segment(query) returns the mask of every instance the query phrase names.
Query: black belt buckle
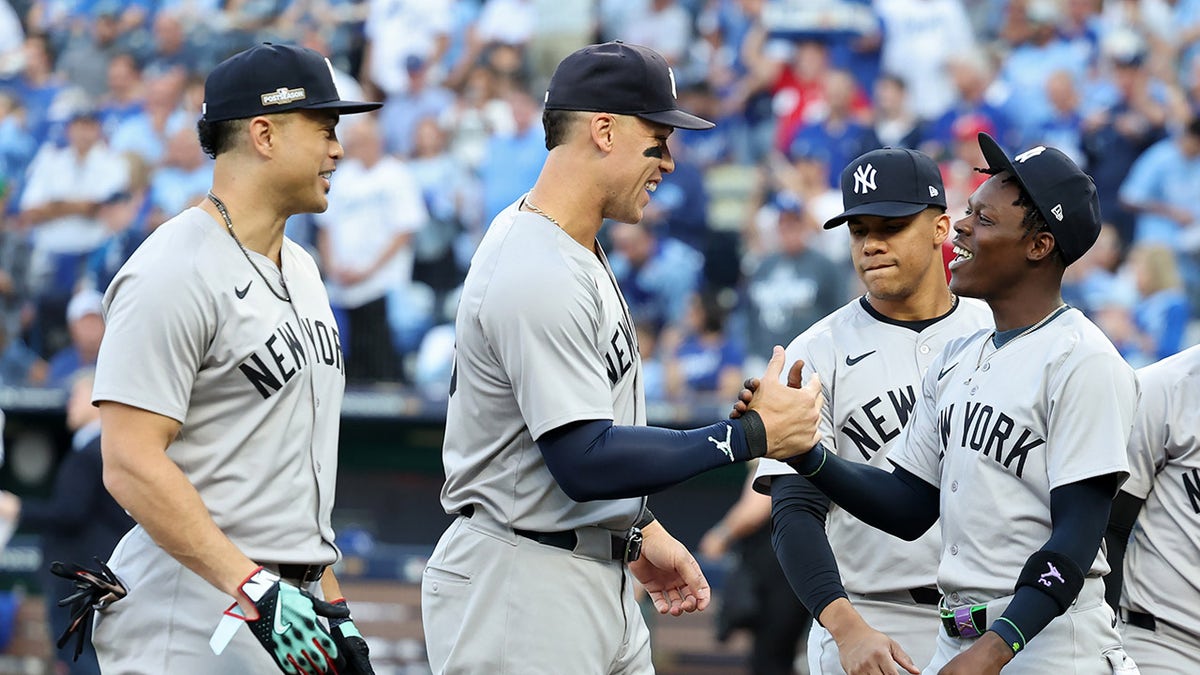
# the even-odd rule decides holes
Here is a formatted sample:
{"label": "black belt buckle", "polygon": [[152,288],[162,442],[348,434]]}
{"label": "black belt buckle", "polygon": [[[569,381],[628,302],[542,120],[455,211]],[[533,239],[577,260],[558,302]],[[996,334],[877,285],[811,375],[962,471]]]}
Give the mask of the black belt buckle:
{"label": "black belt buckle", "polygon": [[641,529],[637,527],[633,527],[629,531],[626,538],[625,543],[623,560],[626,564],[631,563],[640,559],[643,541],[643,535]]}

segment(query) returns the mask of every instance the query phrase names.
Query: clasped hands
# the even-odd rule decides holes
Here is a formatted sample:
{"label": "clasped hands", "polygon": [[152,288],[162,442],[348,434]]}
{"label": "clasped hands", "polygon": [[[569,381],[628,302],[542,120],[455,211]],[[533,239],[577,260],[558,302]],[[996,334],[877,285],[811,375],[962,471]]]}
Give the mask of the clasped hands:
{"label": "clasped hands", "polygon": [[824,402],[823,389],[818,375],[814,373],[805,384],[802,378],[804,361],[798,359],[788,368],[786,380],[782,378],[786,357],[785,350],[776,345],[762,378],[749,378],[729,417],[737,419],[749,410],[757,411],[766,430],[767,440],[766,457],[782,461],[807,453],[823,439],[818,429]]}

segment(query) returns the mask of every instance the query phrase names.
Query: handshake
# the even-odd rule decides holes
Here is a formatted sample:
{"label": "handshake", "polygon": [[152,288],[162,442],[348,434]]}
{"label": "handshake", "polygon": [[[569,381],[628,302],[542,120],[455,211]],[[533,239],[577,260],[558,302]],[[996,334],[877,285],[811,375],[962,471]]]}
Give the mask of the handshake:
{"label": "handshake", "polygon": [[781,461],[798,458],[813,449],[823,439],[818,429],[824,404],[824,396],[819,376],[814,373],[804,385],[802,378],[804,362],[797,359],[788,370],[785,384],[782,377],[786,357],[784,348],[776,346],[762,378],[747,378],[744,389],[729,416],[735,419],[745,417],[748,427],[751,423],[748,413],[754,411],[765,429],[766,449],[751,447],[754,454]]}

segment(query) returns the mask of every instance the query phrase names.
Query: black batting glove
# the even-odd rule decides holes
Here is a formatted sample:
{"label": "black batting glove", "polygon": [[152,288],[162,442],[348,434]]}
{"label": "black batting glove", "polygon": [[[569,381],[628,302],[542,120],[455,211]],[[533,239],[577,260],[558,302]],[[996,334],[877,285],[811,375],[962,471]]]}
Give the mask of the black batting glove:
{"label": "black batting glove", "polygon": [[345,616],[329,617],[330,632],[339,651],[337,671],[340,675],[375,675],[369,660],[369,648],[350,615],[345,598],[340,598],[331,603],[335,607],[345,608]]}

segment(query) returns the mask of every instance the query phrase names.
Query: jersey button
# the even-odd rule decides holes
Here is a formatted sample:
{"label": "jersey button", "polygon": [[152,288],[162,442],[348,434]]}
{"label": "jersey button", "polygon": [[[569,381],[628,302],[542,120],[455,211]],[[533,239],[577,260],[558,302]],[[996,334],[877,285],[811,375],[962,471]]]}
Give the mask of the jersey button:
{"label": "jersey button", "polygon": [[989,370],[990,370],[990,362],[988,362],[983,364],[982,369],[985,372]]}
{"label": "jersey button", "polygon": [[928,354],[930,351],[930,347],[926,344],[922,344],[919,349],[920,353],[923,354]]}
{"label": "jersey button", "polygon": [[322,470],[322,466],[320,462],[318,460],[315,465],[316,470],[319,474]]}
{"label": "jersey button", "polygon": [[319,397],[315,399],[315,406],[319,408],[321,403]]}
{"label": "jersey button", "polygon": [[958,551],[958,549],[957,545],[951,545],[949,549],[951,555],[957,555]]}
{"label": "jersey button", "polygon": [[951,492],[956,492],[958,487],[958,483],[955,479],[955,481],[952,481],[951,488]]}
{"label": "jersey button", "polygon": [[972,396],[976,394],[978,387],[974,386],[970,389],[969,394],[972,395]]}
{"label": "jersey button", "polygon": [[952,592],[950,595],[950,600],[955,603],[958,603],[960,600],[960,595],[956,592]]}

